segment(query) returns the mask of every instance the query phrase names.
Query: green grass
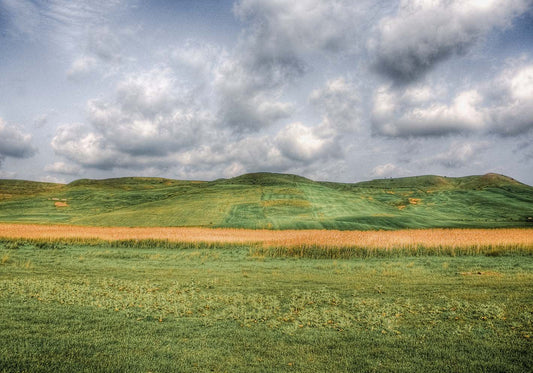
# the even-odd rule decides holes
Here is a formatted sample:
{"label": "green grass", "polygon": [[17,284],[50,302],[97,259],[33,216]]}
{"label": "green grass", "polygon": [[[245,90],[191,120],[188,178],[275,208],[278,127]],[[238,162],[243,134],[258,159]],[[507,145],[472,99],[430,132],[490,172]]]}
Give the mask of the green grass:
{"label": "green grass", "polygon": [[154,372],[187,371],[297,371],[301,372],[326,371],[462,372],[483,371],[526,372],[533,366],[533,257],[505,251],[502,256],[471,255],[455,257],[445,253],[441,256],[409,256],[408,252],[396,256],[343,259],[280,258],[259,255],[253,248],[234,245],[216,246],[168,244],[156,241],[115,243],[114,247],[103,242],[81,245],[58,242],[5,240],[0,243],[0,350],[0,372],[25,371],[39,372],[150,371]]}
{"label": "green grass", "polygon": [[[533,227],[533,188],[501,175],[472,176],[461,178],[448,178],[433,176],[381,180],[352,184],[317,182],[294,175],[259,173],[208,182],[181,181],[156,178],[127,178],[100,180],[79,180],[67,185],[4,180],[0,180],[0,222],[50,223],[105,226],[188,226],[286,229],[345,229],[354,230],[453,227],[460,228]],[[56,202],[68,203],[67,207],[55,207]]]}

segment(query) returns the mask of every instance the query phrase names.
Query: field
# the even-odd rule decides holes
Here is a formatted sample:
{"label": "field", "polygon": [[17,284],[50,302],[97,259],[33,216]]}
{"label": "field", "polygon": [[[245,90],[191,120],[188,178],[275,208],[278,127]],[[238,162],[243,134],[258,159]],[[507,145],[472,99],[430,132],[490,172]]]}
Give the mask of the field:
{"label": "field", "polygon": [[87,244],[107,243],[112,245],[135,246],[183,247],[184,243],[190,247],[240,244],[249,246],[251,252],[257,255],[315,257],[319,258],[356,257],[365,254],[370,256],[382,254],[415,255],[437,255],[441,254],[454,255],[470,255],[474,254],[497,255],[501,253],[523,253],[530,254],[533,250],[533,229],[443,229],[380,231],[293,230],[274,231],[270,230],[224,229],[169,227],[148,228],[100,227],[90,227],[55,225],[9,224],[0,224],[0,238],[36,240],[40,242],[49,242]]}
{"label": "field", "polygon": [[18,225],[0,225],[0,339],[8,342],[0,345],[0,372],[141,371],[161,372],[180,371],[379,371],[412,372],[531,371],[533,363],[533,231],[525,229],[484,230],[435,230],[382,232],[252,231],[229,229],[154,229],[157,239],[147,234],[151,229]]}
{"label": "field", "polygon": [[433,228],[504,228],[533,226],[533,188],[501,175],[492,174],[459,178],[448,178],[437,176],[424,176],[401,179],[377,180],[354,184],[318,182],[294,175],[259,173],[206,182],[185,181],[154,178],[128,178],[101,180],[80,180],[64,185],[12,180],[0,180],[0,222],[136,227],[201,227],[267,229],[385,230]]}
{"label": "field", "polygon": [[298,176],[261,173],[207,182],[144,178],[75,181],[66,185],[0,179],[0,341],[0,372],[88,372],[127,371],[144,372],[204,371],[386,372],[533,372],[533,188],[499,174],[450,179],[436,176],[380,180],[355,184],[316,182]]}
{"label": "field", "polygon": [[0,251],[0,339],[9,342],[0,344],[0,371],[64,372],[77,371],[170,371],[344,371],[447,372],[495,371],[518,372],[530,371],[533,366],[533,261],[530,252],[511,253],[499,252],[498,256],[476,255],[452,256],[450,252],[432,256],[401,255],[344,259],[285,258],[253,255],[253,246],[242,244],[211,245],[205,244],[160,247],[151,240],[145,247],[127,247],[132,241],[122,241],[122,246],[94,242],[70,244],[47,240],[1,239]]}

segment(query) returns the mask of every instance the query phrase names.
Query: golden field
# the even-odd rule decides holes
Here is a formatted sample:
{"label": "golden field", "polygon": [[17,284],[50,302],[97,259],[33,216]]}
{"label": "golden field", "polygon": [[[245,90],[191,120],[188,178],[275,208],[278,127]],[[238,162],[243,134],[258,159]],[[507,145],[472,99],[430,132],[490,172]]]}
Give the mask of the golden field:
{"label": "golden field", "polygon": [[384,231],[346,231],[324,230],[263,230],[166,227],[159,228],[147,227],[130,228],[126,227],[91,227],[59,225],[10,224],[0,224],[0,238],[14,239],[67,240],[97,240],[112,241],[135,240],[158,240],[174,242],[189,242],[249,244],[260,244],[266,247],[318,247],[331,248],[356,247],[374,249],[386,249],[409,248],[420,246],[427,248],[437,248],[488,247],[510,247],[533,248],[533,229],[431,229]]}

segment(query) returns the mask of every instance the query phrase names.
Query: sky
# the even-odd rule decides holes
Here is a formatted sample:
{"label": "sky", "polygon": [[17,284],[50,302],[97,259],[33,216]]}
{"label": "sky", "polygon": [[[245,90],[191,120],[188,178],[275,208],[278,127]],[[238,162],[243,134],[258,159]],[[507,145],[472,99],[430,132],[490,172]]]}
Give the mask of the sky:
{"label": "sky", "polygon": [[69,182],[76,179],[133,176],[151,176],[192,180],[211,180],[260,171],[291,173],[317,180],[349,182],[430,174],[455,177],[496,172],[533,186],[533,0],[165,0],[0,0],[0,177],[53,182]]}

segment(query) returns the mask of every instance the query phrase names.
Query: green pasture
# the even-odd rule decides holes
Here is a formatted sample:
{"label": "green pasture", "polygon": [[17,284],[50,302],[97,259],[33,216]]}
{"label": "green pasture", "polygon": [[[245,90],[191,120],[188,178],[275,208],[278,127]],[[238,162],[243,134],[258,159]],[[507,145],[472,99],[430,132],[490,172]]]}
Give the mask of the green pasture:
{"label": "green pasture", "polygon": [[525,372],[533,369],[533,258],[530,253],[499,252],[499,256],[469,255],[413,256],[405,255],[344,259],[321,259],[262,256],[253,247],[226,245],[222,247],[178,244],[164,247],[156,242],[108,244],[96,241],[81,245],[52,242],[3,240],[0,246],[0,372],[93,372],[98,371],[171,372],[182,371],[249,372],[253,371],[338,372]]}
{"label": "green pasture", "polygon": [[79,180],[66,185],[6,180],[0,180],[0,222],[51,223],[105,226],[190,226],[283,229],[384,229],[454,227],[484,228],[533,226],[533,188],[501,175],[493,174],[460,178],[448,178],[433,176],[379,180],[354,184],[317,182],[294,175],[258,173],[244,175],[231,179],[222,179],[209,182],[180,181],[157,178],[129,178],[98,180]]}

